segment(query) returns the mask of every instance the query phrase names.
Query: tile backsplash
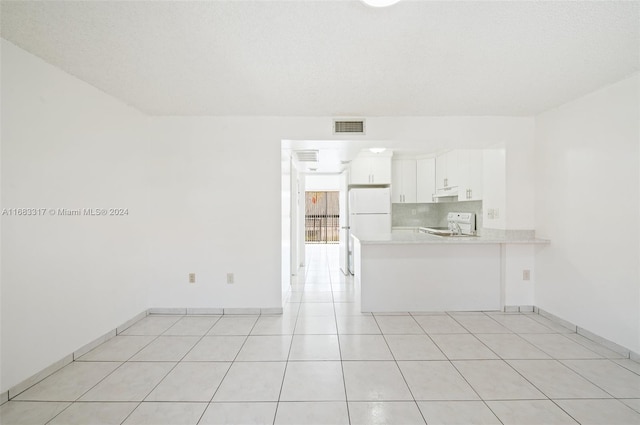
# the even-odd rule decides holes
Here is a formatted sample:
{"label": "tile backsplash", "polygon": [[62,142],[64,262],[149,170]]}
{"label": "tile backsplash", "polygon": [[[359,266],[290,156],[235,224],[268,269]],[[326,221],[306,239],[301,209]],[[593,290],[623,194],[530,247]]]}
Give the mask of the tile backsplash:
{"label": "tile backsplash", "polygon": [[447,227],[447,214],[450,212],[472,212],[476,214],[476,229],[482,230],[482,201],[460,201],[458,202],[424,203],[425,204],[404,204],[396,203],[392,204],[392,226],[395,227]]}

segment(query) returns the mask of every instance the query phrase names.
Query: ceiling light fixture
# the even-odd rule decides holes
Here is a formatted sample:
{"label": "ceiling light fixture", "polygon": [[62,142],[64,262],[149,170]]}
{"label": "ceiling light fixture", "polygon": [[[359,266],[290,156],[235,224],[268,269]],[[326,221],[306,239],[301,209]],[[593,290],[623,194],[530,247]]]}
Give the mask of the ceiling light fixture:
{"label": "ceiling light fixture", "polygon": [[369,148],[370,152],[377,154],[381,153],[387,150],[385,149],[387,148]]}
{"label": "ceiling light fixture", "polygon": [[400,1],[401,0],[360,0],[369,6],[380,8],[381,7],[387,7],[392,5]]}

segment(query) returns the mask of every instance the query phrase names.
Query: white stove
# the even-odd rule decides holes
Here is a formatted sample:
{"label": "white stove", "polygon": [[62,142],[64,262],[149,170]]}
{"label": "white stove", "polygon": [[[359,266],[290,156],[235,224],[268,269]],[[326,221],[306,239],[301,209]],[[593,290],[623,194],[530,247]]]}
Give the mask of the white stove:
{"label": "white stove", "polygon": [[461,235],[476,235],[476,218],[474,213],[460,212],[450,212],[447,216],[448,229],[451,233]]}

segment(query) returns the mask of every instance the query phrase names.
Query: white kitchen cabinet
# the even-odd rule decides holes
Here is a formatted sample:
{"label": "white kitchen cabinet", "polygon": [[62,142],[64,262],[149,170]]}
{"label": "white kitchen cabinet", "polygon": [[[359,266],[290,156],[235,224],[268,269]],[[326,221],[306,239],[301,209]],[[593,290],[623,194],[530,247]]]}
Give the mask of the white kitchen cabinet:
{"label": "white kitchen cabinet", "polygon": [[397,159],[392,161],[392,180],[391,184],[392,192],[392,203],[416,203],[416,159]]}
{"label": "white kitchen cabinet", "polygon": [[473,200],[482,200],[483,169],[483,154],[482,150],[460,150],[458,153],[458,201]]}
{"label": "white kitchen cabinet", "polygon": [[454,187],[458,186],[458,168],[459,150],[452,150],[440,155],[436,157],[436,188],[438,189]]}
{"label": "white kitchen cabinet", "polygon": [[434,196],[436,192],[436,162],[435,158],[418,158],[416,162],[416,203],[431,203],[435,201]]}
{"label": "white kitchen cabinet", "polygon": [[380,185],[386,185],[391,184],[391,154],[361,154],[352,160],[350,167],[350,184],[365,185],[371,184]]}

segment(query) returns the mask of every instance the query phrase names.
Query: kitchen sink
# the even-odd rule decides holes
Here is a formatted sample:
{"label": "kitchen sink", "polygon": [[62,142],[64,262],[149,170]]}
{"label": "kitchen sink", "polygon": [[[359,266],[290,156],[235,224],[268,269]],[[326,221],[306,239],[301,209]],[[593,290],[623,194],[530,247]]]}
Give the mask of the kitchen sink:
{"label": "kitchen sink", "polygon": [[435,236],[437,236],[447,238],[470,238],[477,237],[477,235],[461,234],[455,234],[451,233],[445,234],[437,234],[431,233]]}
{"label": "kitchen sink", "polygon": [[432,227],[434,228],[426,227],[419,227],[418,230],[421,233],[426,233],[441,237],[450,238],[460,238],[477,237],[477,235],[465,234],[453,233],[450,229],[446,228]]}

